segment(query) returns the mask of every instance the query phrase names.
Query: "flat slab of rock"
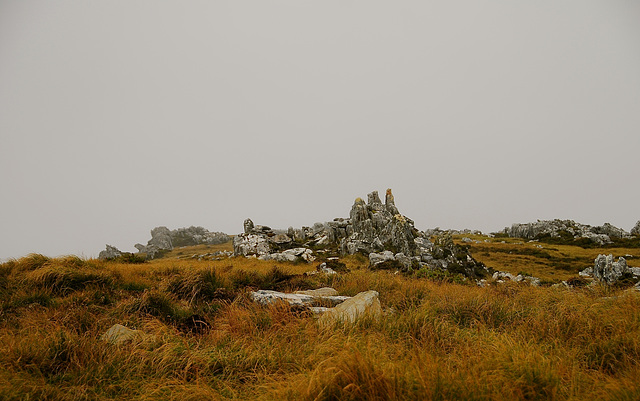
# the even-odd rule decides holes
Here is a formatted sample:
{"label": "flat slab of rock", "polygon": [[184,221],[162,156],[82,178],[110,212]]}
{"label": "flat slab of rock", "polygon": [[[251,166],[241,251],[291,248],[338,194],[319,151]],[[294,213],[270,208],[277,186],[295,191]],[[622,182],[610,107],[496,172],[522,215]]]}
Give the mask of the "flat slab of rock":
{"label": "flat slab of rock", "polygon": [[331,309],[326,310],[323,315],[319,318],[319,325],[326,326],[335,322],[353,323],[359,318],[363,316],[369,316],[378,317],[382,315],[382,309],[378,298],[379,294],[377,291],[362,292]]}
{"label": "flat slab of rock", "polygon": [[338,291],[332,288],[328,287],[324,287],[319,289],[314,290],[296,291],[295,294],[306,295],[308,295],[314,297],[338,296]]}
{"label": "flat slab of rock", "polygon": [[130,340],[135,340],[139,339],[143,337],[143,333],[138,330],[133,330],[119,324],[115,324],[110,328],[102,335],[100,339],[107,342],[112,344],[117,345],[124,343]]}
{"label": "flat slab of rock", "polygon": [[314,306],[319,303],[326,302],[330,303],[332,305],[338,305],[351,298],[346,296],[336,296],[312,295],[292,293],[285,293],[269,290],[259,290],[249,294],[253,301],[265,305],[270,304],[274,302],[285,301],[292,305],[303,306]]}

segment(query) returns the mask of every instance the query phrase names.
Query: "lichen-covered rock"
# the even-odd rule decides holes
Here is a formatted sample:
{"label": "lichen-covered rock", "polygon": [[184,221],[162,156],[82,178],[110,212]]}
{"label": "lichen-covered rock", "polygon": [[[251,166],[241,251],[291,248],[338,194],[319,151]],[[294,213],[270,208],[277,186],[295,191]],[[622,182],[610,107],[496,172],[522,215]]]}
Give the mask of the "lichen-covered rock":
{"label": "lichen-covered rock", "polygon": [[332,305],[338,305],[351,298],[347,296],[331,295],[323,295],[322,292],[326,292],[326,290],[311,294],[297,293],[285,293],[269,290],[258,290],[249,294],[252,300],[263,305],[266,305],[277,302],[285,302],[295,306],[316,306],[323,303],[328,303]]}
{"label": "lichen-covered rock", "polygon": [[299,260],[303,260],[307,262],[312,262],[315,260],[315,256],[313,256],[313,252],[309,249],[305,248],[293,248],[277,253],[272,253],[264,254],[258,258],[264,260],[273,260],[283,262],[295,262]]}
{"label": "lichen-covered rock", "polygon": [[[428,235],[416,229],[412,220],[399,213],[392,191],[388,189],[385,195],[385,204],[381,201],[377,191],[369,192],[366,203],[361,197],[356,199],[349,213],[349,218],[337,218],[325,223],[318,222],[309,227],[304,226],[300,229],[274,230],[264,226],[255,226],[250,219],[245,220],[243,233],[234,237],[234,254],[248,256],[255,255],[265,260],[296,261],[288,250],[294,248],[311,248],[324,256],[333,256],[359,253],[370,257],[370,267],[374,269],[389,269],[404,272],[408,272],[425,267],[442,269],[476,278],[485,275],[487,271],[483,265],[472,258],[467,249],[454,244],[449,235],[442,233],[442,237],[449,238],[448,242],[439,241],[438,246],[432,243]],[[326,267],[329,274],[336,273],[330,266]]]}
{"label": "lichen-covered rock", "polygon": [[271,247],[267,236],[263,234],[254,234],[250,233],[248,234],[243,234],[235,236],[233,241],[234,255],[251,256],[251,255],[262,256],[270,253]]}
{"label": "lichen-covered rock", "polygon": [[624,230],[607,223],[601,226],[591,226],[578,223],[572,220],[557,220],[540,220],[536,222],[521,224],[514,224],[510,227],[505,228],[503,232],[510,237],[514,237],[528,239],[540,239],[547,238],[570,242],[577,239],[584,238],[598,245],[603,245],[611,243],[611,238],[630,238],[630,234]]}
{"label": "lichen-covered rock", "polygon": [[594,262],[593,273],[592,272],[594,278],[602,282],[609,284],[613,284],[621,278],[624,273],[629,273],[629,270],[626,261],[623,257],[619,257],[617,262],[614,262],[613,255],[609,254],[610,255],[598,255]]}
{"label": "lichen-covered rock", "polygon": [[360,198],[356,199],[350,213],[350,220],[352,227],[352,234],[342,240],[341,248],[344,253],[352,254],[359,253],[369,254],[386,250],[390,250],[413,256],[416,250],[415,238],[417,233],[413,221],[398,213],[391,190],[387,190],[384,206],[381,202],[376,191],[368,194],[368,205]]}
{"label": "lichen-covered rock", "polygon": [[115,247],[111,246],[107,244],[106,246],[106,250],[101,251],[99,254],[98,259],[102,260],[106,260],[115,259],[121,256],[122,256],[122,252]]}
{"label": "lichen-covered rock", "polygon": [[115,345],[119,345],[129,341],[140,339],[145,335],[141,331],[137,330],[133,330],[119,324],[114,324],[101,336],[101,340]]}
{"label": "lichen-covered rock", "polygon": [[368,316],[376,318],[382,316],[382,309],[378,297],[379,295],[377,291],[362,292],[333,308],[327,310],[319,319],[320,326],[327,326],[336,322],[342,322],[346,324],[354,323],[358,319],[364,316]]}

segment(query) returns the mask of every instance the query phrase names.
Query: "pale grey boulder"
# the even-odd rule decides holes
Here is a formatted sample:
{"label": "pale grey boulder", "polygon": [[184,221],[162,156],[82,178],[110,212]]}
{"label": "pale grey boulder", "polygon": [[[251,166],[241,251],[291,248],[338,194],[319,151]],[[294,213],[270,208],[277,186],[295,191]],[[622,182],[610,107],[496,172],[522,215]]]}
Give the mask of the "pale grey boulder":
{"label": "pale grey boulder", "polygon": [[143,339],[144,335],[141,331],[137,330],[133,330],[119,324],[114,324],[102,335],[100,339],[111,344],[115,345],[119,345],[125,343],[129,341],[133,341]]}
{"label": "pale grey boulder", "polygon": [[607,223],[600,226],[593,226],[581,224],[571,220],[557,220],[539,220],[535,222],[522,224],[514,224],[510,227],[506,228],[502,231],[511,237],[515,237],[527,239],[535,239],[549,236],[552,238],[566,238],[567,236],[571,239],[586,238],[598,245],[603,245],[611,243],[613,238],[619,238],[624,239],[632,236],[624,230]]}
{"label": "pale grey boulder", "polygon": [[115,259],[121,256],[122,256],[122,252],[115,247],[112,246],[107,244],[106,246],[106,250],[101,251],[99,254],[98,259],[102,260],[106,260]]}
{"label": "pale grey boulder", "polygon": [[375,253],[373,252],[369,254],[370,267],[371,266],[375,266],[387,261],[391,261],[395,260],[395,255],[390,251],[384,251],[380,253]]}
{"label": "pale grey boulder", "polygon": [[234,237],[233,243],[234,251],[234,255],[239,256],[253,256],[251,255],[261,256],[269,254],[271,250],[271,246],[268,237],[263,234],[241,234]]}
{"label": "pale grey boulder", "polygon": [[614,257],[610,254],[608,255],[598,255],[594,262],[593,273],[592,272],[594,278],[602,282],[609,284],[613,284],[621,278],[623,274],[629,272],[629,270],[626,261],[623,257],[619,257],[617,262],[614,262]]}
{"label": "pale grey boulder", "polygon": [[322,292],[326,292],[326,290],[311,294],[299,293],[285,293],[277,291],[267,290],[259,290],[249,293],[250,297],[253,301],[263,305],[267,305],[278,302],[286,302],[294,306],[304,306],[308,307],[315,306],[322,304],[338,305],[351,298],[347,296],[331,295],[321,295]]}
{"label": "pale grey boulder", "polygon": [[172,250],[173,246],[171,236],[171,230],[164,226],[160,226],[155,228],[151,230],[151,238],[148,242],[148,246],[152,246],[158,249],[167,250]]}
{"label": "pale grey boulder", "polygon": [[346,300],[340,304],[333,308],[326,310],[319,319],[318,322],[321,327],[327,327],[334,323],[339,322],[347,324],[353,324],[359,319],[366,316],[374,318],[379,318],[382,314],[382,310],[379,299],[379,293],[375,291],[362,292],[351,298]]}

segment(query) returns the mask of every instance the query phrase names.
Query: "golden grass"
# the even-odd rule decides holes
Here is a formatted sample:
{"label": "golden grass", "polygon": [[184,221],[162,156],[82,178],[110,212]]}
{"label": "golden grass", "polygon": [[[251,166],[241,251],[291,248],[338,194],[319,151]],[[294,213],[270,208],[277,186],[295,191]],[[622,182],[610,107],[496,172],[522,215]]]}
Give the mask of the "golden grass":
{"label": "golden grass", "polygon": [[[529,242],[516,238],[489,238],[477,235],[456,235],[455,240],[456,244],[469,245],[470,251],[475,259],[496,270],[504,271],[516,274],[521,272],[552,282],[557,282],[577,276],[578,272],[593,265],[595,258],[600,254],[612,254],[616,257],[628,255],[636,256],[627,260],[628,266],[640,267],[640,250],[636,248],[593,248],[585,249],[577,246],[549,244],[534,242]],[[482,242],[480,244],[472,243],[464,243],[459,240],[463,237],[468,237]]]}
{"label": "golden grass", "polygon": [[[481,288],[473,285],[447,284],[365,269],[361,259],[354,256],[345,260],[352,272],[334,276],[299,276],[316,264],[287,264],[240,258],[209,262],[164,259],[141,264],[32,258],[0,264],[0,344],[0,400],[44,399],[63,400],[124,399],[157,400],[530,400],[629,400],[640,399],[640,292],[601,287],[572,290],[511,284]],[[249,300],[246,289],[259,287],[292,290],[330,285],[346,296],[370,289],[378,291],[385,314],[381,319],[361,319],[356,325],[320,328],[311,314],[293,310],[285,305],[258,306]],[[100,336],[115,322],[148,334],[140,339],[117,347],[101,341]],[[188,317],[195,315],[209,324],[204,330],[189,326]],[[51,271],[65,273],[56,280],[45,279]],[[581,252],[554,247],[575,256]]]}

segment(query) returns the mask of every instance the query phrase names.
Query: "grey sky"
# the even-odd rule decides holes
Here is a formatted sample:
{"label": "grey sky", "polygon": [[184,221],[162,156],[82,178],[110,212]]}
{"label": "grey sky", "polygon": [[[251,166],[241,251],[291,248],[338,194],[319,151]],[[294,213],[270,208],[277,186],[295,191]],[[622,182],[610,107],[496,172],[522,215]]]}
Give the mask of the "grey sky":
{"label": "grey sky", "polygon": [[593,225],[608,222],[629,230],[640,217],[639,199],[640,99],[640,1],[529,1],[264,1],[0,1],[0,258],[18,257],[30,252],[94,256],[108,243],[132,252],[134,243],[148,241],[150,229],[161,224],[173,228],[197,225],[216,231],[240,233],[245,217],[272,227],[302,226],[347,215],[354,198],[393,187],[399,211],[415,220],[417,228],[468,228],[495,231],[513,223],[564,217]]}

